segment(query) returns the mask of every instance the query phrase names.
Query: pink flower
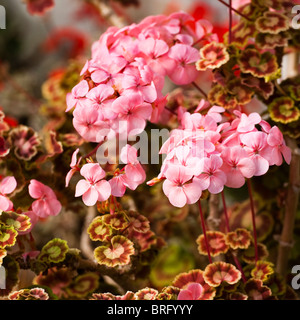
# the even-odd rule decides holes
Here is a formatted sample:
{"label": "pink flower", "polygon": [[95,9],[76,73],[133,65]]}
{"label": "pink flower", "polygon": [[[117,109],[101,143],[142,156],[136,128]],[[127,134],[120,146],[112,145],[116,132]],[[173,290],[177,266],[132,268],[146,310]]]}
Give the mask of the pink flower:
{"label": "pink flower", "polygon": [[139,185],[145,181],[146,177],[145,171],[140,163],[137,158],[137,150],[133,147],[127,144],[126,146],[122,148],[120,155],[120,158],[122,162],[126,164],[125,169],[124,167],[125,175],[127,176],[124,177],[126,185],[127,186],[132,190],[135,190],[137,187]]}
{"label": "pink flower", "polygon": [[250,178],[254,175],[256,168],[254,163],[250,158],[249,160],[248,154],[243,148],[239,146],[224,148],[221,155],[223,160],[222,170],[226,173],[227,177],[226,186],[233,188],[239,188],[243,186],[245,182],[245,178]]}
{"label": "pink flower", "polygon": [[182,166],[171,165],[166,172],[166,179],[163,184],[163,190],[166,196],[168,197],[171,204],[176,207],[182,207],[187,204],[192,204],[198,201],[202,193],[202,189],[200,179],[194,178],[192,179],[193,176],[191,174],[187,174]]}
{"label": "pink flower", "polygon": [[73,121],[73,125],[76,130],[84,139],[90,142],[102,142],[109,131],[109,125],[104,121],[101,113],[91,105],[87,105],[85,106],[76,108],[73,114],[74,116]]}
{"label": "pink flower", "polygon": [[81,156],[77,162],[77,155],[79,151],[79,148],[78,148],[73,152],[70,165],[71,169],[67,174],[65,180],[65,185],[67,188],[72,177],[76,171],[79,171],[79,167],[78,166],[82,158]]}
{"label": "pink flower", "polygon": [[117,117],[117,113],[115,113],[112,107],[112,102],[113,104],[114,99],[110,98],[114,95],[114,90],[111,86],[104,84],[99,84],[98,86],[92,89],[87,93],[86,98],[88,98],[87,102],[88,101],[91,101],[91,105],[103,115],[103,119],[113,119]]}
{"label": "pink flower", "polygon": [[66,112],[70,111],[72,108],[77,106],[77,104],[80,104],[84,97],[85,97],[89,90],[89,86],[87,81],[85,80],[83,80],[77,84],[72,90],[72,92],[67,94],[67,98],[66,103],[67,101],[67,107]]}
{"label": "pink flower", "polygon": [[283,138],[283,135],[276,125],[269,130],[269,133],[267,137],[267,142],[272,148],[270,159],[270,165],[274,164],[278,166],[282,165],[282,156],[283,156],[285,160],[289,165],[291,161],[291,148],[287,147]]}
{"label": "pink flower", "polygon": [[13,208],[13,204],[6,196],[6,195],[11,193],[16,189],[17,185],[16,179],[12,176],[7,176],[1,181],[0,186],[0,210],[5,211],[11,211]]}
{"label": "pink flower", "polygon": [[168,53],[169,58],[173,59],[175,63],[175,67],[168,71],[168,76],[175,84],[179,85],[183,85],[188,84],[194,81],[198,75],[198,71],[196,70],[195,63],[199,58],[199,54],[198,50],[188,45],[184,44],[176,44],[172,47],[171,47]]}
{"label": "pink flower", "polygon": [[255,129],[255,125],[260,123],[262,119],[261,118],[259,114],[255,112],[254,112],[247,116],[246,114],[242,113],[240,119],[240,123],[238,124],[237,131],[241,133],[249,132],[254,130]]}
{"label": "pink flower", "polygon": [[28,189],[31,197],[37,200],[32,203],[32,210],[38,217],[45,218],[49,216],[56,216],[60,212],[62,207],[60,202],[58,201],[56,196],[53,190],[49,187],[34,179],[33,178],[30,182]]}
{"label": "pink flower", "polygon": [[241,135],[240,138],[241,142],[244,144],[244,148],[247,152],[250,158],[254,163],[256,168],[254,176],[258,176],[263,175],[268,171],[269,167],[269,159],[271,162],[271,149],[267,142],[267,134],[263,132],[257,132],[251,132]]}
{"label": "pink flower", "polygon": [[85,179],[82,179],[77,183],[76,188],[75,197],[83,196],[81,197],[85,205],[90,206],[95,205],[97,201],[104,201],[108,199],[111,194],[111,189],[110,185],[106,180],[102,180],[105,176],[105,172],[98,163],[89,163],[82,166],[80,173]]}
{"label": "pink flower", "polygon": [[141,39],[141,41],[139,41],[139,49],[145,54],[145,58],[147,62],[147,63],[153,71],[160,74],[165,75],[166,72],[164,66],[164,60],[161,59],[162,55],[163,57],[169,51],[169,47],[166,42],[160,39],[149,38],[145,39]]}
{"label": "pink flower", "polygon": [[120,115],[117,120],[119,125],[119,133],[128,133],[131,135],[135,135],[141,133],[144,129],[146,125],[146,121],[151,117],[152,112],[152,108],[151,104],[145,102],[139,94],[135,94],[128,96],[120,96],[114,101],[112,105],[112,109]]}
{"label": "pink flower", "polygon": [[203,190],[208,189],[209,193],[215,194],[220,193],[223,189],[227,179],[225,174],[221,169],[223,162],[220,156],[212,154],[209,158],[205,158],[204,161],[204,166],[203,173],[202,173],[196,178],[199,178],[201,186]]}
{"label": "pink flower", "polygon": [[134,67],[127,67],[124,73],[124,77],[122,82],[122,86],[125,91],[125,95],[139,94],[145,101],[150,103],[154,102],[157,98],[157,91],[153,81],[153,75],[151,69],[145,65],[143,69],[139,69]]}
{"label": "pink flower", "polygon": [[201,297],[203,290],[203,288],[201,284],[197,283],[190,283],[187,288],[188,289],[181,289],[178,295],[177,300],[199,300],[200,296]]}

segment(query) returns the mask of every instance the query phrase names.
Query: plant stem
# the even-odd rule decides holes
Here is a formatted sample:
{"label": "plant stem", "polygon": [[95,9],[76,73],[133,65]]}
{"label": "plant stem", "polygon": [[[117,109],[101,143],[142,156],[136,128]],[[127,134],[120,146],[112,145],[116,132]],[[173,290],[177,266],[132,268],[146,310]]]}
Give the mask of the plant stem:
{"label": "plant stem", "polygon": [[192,82],[192,85],[204,96],[207,100],[207,94],[194,82]]}
{"label": "plant stem", "polygon": [[217,0],[229,8],[237,14],[244,18],[250,22],[253,22],[250,18],[243,14],[239,11],[232,7],[231,4],[227,4],[226,2],[222,0]]}
{"label": "plant stem", "polygon": [[230,5],[229,12],[229,44],[231,44],[232,40],[232,0],[229,0],[229,7]]}
{"label": "plant stem", "polygon": [[230,232],[230,228],[229,221],[228,213],[225,199],[224,191],[221,192],[223,207],[225,217],[225,221],[227,232]]}
{"label": "plant stem", "polygon": [[96,153],[98,149],[106,140],[106,137],[104,140],[97,144],[97,146],[91,151],[82,158],[86,158],[84,159],[88,158]]}
{"label": "plant stem", "polygon": [[292,157],[289,170],[289,182],[287,192],[287,196],[285,206],[285,213],[282,232],[280,237],[276,268],[278,273],[279,273],[283,276],[285,276],[287,270],[290,251],[293,244],[293,235],[295,222],[295,218],[298,207],[299,201],[300,179],[300,151],[297,145],[296,140],[290,138],[286,138],[287,144],[291,148],[292,152]]}
{"label": "plant stem", "polygon": [[257,237],[256,225],[255,216],[255,212],[253,195],[252,190],[251,182],[248,178],[247,181],[247,183],[249,196],[250,200],[251,212],[252,219],[253,231],[254,244],[255,252],[255,261],[257,264],[258,258],[258,254]]}
{"label": "plant stem", "polygon": [[208,240],[206,232],[205,222],[203,213],[201,204],[201,200],[199,198],[198,203],[199,210],[201,223],[203,233],[206,246],[207,250],[208,257],[210,265],[212,262],[213,264],[210,252]]}
{"label": "plant stem", "polygon": [[[229,218],[228,215],[227,207],[225,198],[224,191],[221,192],[222,198],[223,208],[225,216],[225,220],[226,226],[227,231],[225,232],[230,232]],[[235,253],[231,251],[232,256],[236,265],[241,273],[242,279],[245,284],[247,280],[241,265]]]}

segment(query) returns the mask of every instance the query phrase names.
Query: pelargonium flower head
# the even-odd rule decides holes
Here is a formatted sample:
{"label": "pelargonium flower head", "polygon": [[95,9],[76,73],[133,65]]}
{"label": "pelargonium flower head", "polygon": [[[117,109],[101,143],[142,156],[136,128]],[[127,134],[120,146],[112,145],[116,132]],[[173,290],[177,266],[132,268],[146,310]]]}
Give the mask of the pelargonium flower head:
{"label": "pelargonium flower head", "polygon": [[99,85],[90,90],[85,97],[89,100],[85,100],[86,103],[90,104],[97,110],[98,110],[103,117],[103,119],[113,119],[117,117],[117,114],[112,107],[112,104],[114,100],[112,97],[113,96],[115,91],[114,90],[111,86],[104,84],[99,84]]}
{"label": "pelargonium flower head", "polygon": [[138,160],[137,154],[137,150],[133,147],[127,144],[126,146],[122,148],[120,155],[120,160],[127,165],[124,168],[125,175],[123,178],[126,186],[127,186],[132,190],[136,190],[137,186],[144,182],[146,178],[146,175],[144,170],[142,166]]}
{"label": "pelargonium flower head", "polygon": [[[126,95],[138,94],[142,97],[144,101],[150,103],[154,102],[157,98],[157,91],[153,81],[153,73],[150,68],[146,66],[142,67],[140,63],[138,67],[127,67],[124,72],[124,76],[122,82],[122,87],[126,93],[122,92]],[[138,62],[142,62],[139,59]]]}
{"label": "pelargonium flower head", "polygon": [[144,129],[146,125],[146,120],[150,119],[152,112],[152,108],[151,104],[144,102],[143,98],[138,94],[131,95],[126,95],[118,97],[112,104],[112,109],[119,114],[118,119],[115,121],[118,122],[120,134],[125,133],[131,135],[135,135],[141,133]]}
{"label": "pelargonium flower head", "polygon": [[87,105],[83,107],[77,107],[73,113],[74,116],[73,121],[73,126],[82,137],[86,140],[90,142],[98,142],[103,141],[105,137],[108,133],[110,129],[108,123],[103,120],[103,116],[97,109],[90,105]]}
{"label": "pelargonium flower head", "polygon": [[218,155],[212,154],[209,158],[205,158],[204,161],[204,168],[202,173],[197,177],[200,181],[200,184],[202,188],[202,190],[208,189],[209,193],[215,194],[219,193],[222,191],[227,180],[226,174],[223,172],[221,168],[223,164],[223,162],[222,158]]}
{"label": "pelargonium flower head", "polygon": [[38,217],[45,218],[49,216],[56,216],[60,212],[62,207],[60,202],[58,201],[56,196],[54,192],[51,188],[36,180],[32,178],[28,187],[29,193],[32,198],[37,199],[32,204],[32,210]]}
{"label": "pelargonium flower head", "polygon": [[276,164],[274,165],[280,166],[282,163],[282,156],[283,156],[285,160],[289,165],[291,161],[291,148],[287,147],[283,138],[283,135],[277,126],[274,126],[269,130],[267,138],[267,142],[272,148],[270,159],[271,162],[270,165]]}
{"label": "pelargonium flower head", "polygon": [[201,284],[197,283],[190,283],[186,289],[182,289],[179,293],[177,299],[178,300],[199,300],[200,296],[201,297],[203,290],[203,288]]}
{"label": "pelargonium flower head", "polygon": [[183,85],[188,84],[194,81],[198,75],[198,71],[196,70],[195,63],[199,58],[199,54],[198,50],[190,46],[183,44],[176,44],[172,47],[171,47],[168,53],[169,58],[173,59],[175,62],[175,67],[168,71],[168,76],[175,84],[179,85]]}
{"label": "pelargonium flower head", "polygon": [[251,113],[248,117],[246,114],[242,113],[240,119],[240,123],[238,124],[237,131],[241,133],[249,132],[254,130],[255,129],[255,125],[260,123],[262,119],[261,118],[259,114],[255,112]]}
{"label": "pelargonium flower head", "polygon": [[83,99],[89,91],[89,86],[87,81],[85,80],[83,80],[80,82],[73,88],[71,93],[68,93],[66,98],[67,106],[66,112],[70,111],[73,107],[75,107],[79,104],[80,104]]}
{"label": "pelargonium flower head", "polygon": [[240,135],[240,139],[244,146],[244,148],[247,152],[250,158],[254,163],[256,168],[254,176],[259,176],[264,174],[268,171],[271,160],[271,154],[272,150],[270,146],[268,145],[267,140],[267,134],[263,132],[258,131],[256,132],[251,132]]}
{"label": "pelargonium flower head", "polygon": [[200,179],[194,178],[192,174],[187,174],[182,166],[175,165],[171,165],[166,172],[166,179],[163,184],[163,190],[166,196],[168,197],[171,204],[176,207],[182,207],[187,204],[192,204],[198,201],[202,193],[202,185]]}
{"label": "pelargonium flower head", "polygon": [[80,170],[79,169],[78,166],[82,158],[81,156],[77,162],[77,155],[79,151],[79,148],[78,148],[73,152],[70,165],[71,169],[67,174],[65,180],[65,186],[68,187],[70,181],[75,172]]}
{"label": "pelargonium flower head", "polygon": [[239,146],[233,147],[227,147],[223,149],[221,156],[223,160],[222,170],[224,171],[227,177],[226,186],[233,188],[239,188],[243,186],[245,182],[245,178],[251,178],[254,174],[256,170],[255,164],[249,157],[247,152],[243,148]]}
{"label": "pelargonium flower head", "polygon": [[76,186],[75,197],[83,196],[81,197],[85,205],[90,206],[94,205],[99,201],[104,201],[108,199],[111,194],[111,187],[109,183],[105,180],[102,179],[105,177],[105,172],[98,163],[88,163],[83,165],[79,173],[86,179],[81,179]]}
{"label": "pelargonium flower head", "polygon": [[8,199],[6,195],[9,194],[10,194],[15,190],[17,186],[17,182],[15,178],[12,176],[7,176],[1,181],[0,186],[0,210],[5,211],[11,211],[13,208],[13,203]]}

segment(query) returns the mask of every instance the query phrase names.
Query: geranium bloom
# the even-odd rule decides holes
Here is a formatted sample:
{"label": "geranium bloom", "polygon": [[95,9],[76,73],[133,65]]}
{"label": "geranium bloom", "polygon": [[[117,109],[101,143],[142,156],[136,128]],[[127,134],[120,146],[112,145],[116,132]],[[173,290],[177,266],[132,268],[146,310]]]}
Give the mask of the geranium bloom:
{"label": "geranium bloom", "polygon": [[254,163],[249,157],[247,153],[243,148],[239,146],[234,146],[236,147],[231,147],[223,149],[222,153],[222,157],[223,161],[222,170],[226,173],[227,177],[226,186],[233,188],[238,188],[242,187],[245,182],[245,178],[250,178],[254,175],[256,168]]}
{"label": "geranium bloom", "polygon": [[13,208],[13,203],[5,196],[8,194],[12,193],[15,189],[17,187],[17,183],[15,178],[12,176],[8,176],[3,179],[0,184],[0,210],[5,211],[11,211]]}
{"label": "geranium bloom", "polygon": [[110,185],[106,180],[102,180],[105,176],[105,172],[98,163],[88,163],[83,165],[79,173],[86,179],[82,179],[77,183],[76,188],[75,197],[83,196],[81,197],[86,206],[91,206],[95,205],[97,201],[104,201],[108,199],[111,194],[111,189]]}
{"label": "geranium bloom", "polygon": [[197,283],[190,283],[186,289],[181,289],[178,295],[177,300],[197,300],[201,297],[203,290],[203,288],[201,284]]}
{"label": "geranium bloom", "polygon": [[271,162],[271,148],[267,142],[267,134],[263,132],[250,132],[242,135],[240,137],[241,142],[244,144],[244,148],[247,152],[250,158],[254,163],[256,167],[255,171],[254,176],[259,176],[264,174],[268,171],[269,167],[269,159]]}
{"label": "geranium bloom", "polygon": [[36,180],[32,179],[30,182],[28,189],[31,197],[37,200],[32,203],[32,210],[38,217],[45,218],[49,216],[56,216],[60,212],[62,207],[60,202],[58,201],[56,196],[54,192],[51,188]]}
{"label": "geranium bloom", "polygon": [[66,98],[67,106],[66,112],[70,111],[72,108],[77,106],[82,100],[85,97],[89,90],[89,86],[87,81],[85,80],[83,80],[79,83],[73,88],[71,93],[68,93]]}
{"label": "geranium bloom", "polygon": [[215,194],[220,193],[223,189],[227,179],[225,174],[221,169],[223,162],[220,156],[216,155],[211,155],[211,157],[209,158],[205,158],[204,161],[204,166],[203,173],[201,173],[198,177],[201,182],[201,186],[203,190],[206,189],[213,194]]}
{"label": "geranium bloom", "polygon": [[129,145],[127,145],[121,149],[120,158],[122,162],[126,164],[125,168],[124,169],[126,176],[126,186],[128,186],[131,190],[135,190],[137,187],[139,185],[145,181],[146,177],[145,171],[140,163],[137,158],[137,150],[133,147]]}
{"label": "geranium bloom", "polygon": [[254,130],[255,129],[255,125],[260,123],[262,119],[261,118],[259,114],[255,112],[254,112],[247,116],[246,114],[242,113],[240,119],[240,123],[238,124],[237,131],[242,133],[243,132],[249,132]]}
{"label": "geranium bloom", "polygon": [[129,67],[125,69],[124,73],[124,77],[122,82],[122,86],[125,91],[125,95],[139,94],[145,101],[150,103],[154,102],[157,98],[157,91],[153,81],[153,74],[150,68],[144,65],[144,69],[140,70],[134,67]]}
{"label": "geranium bloom", "polygon": [[77,155],[79,151],[79,148],[78,148],[73,152],[70,165],[71,169],[67,174],[65,180],[65,186],[68,187],[70,181],[74,173],[79,170],[78,166],[82,158],[81,156],[77,162]]}
{"label": "geranium bloom", "polygon": [[202,185],[200,179],[194,178],[192,180],[192,174],[186,174],[184,169],[180,166],[172,165],[174,166],[170,166],[166,172],[166,179],[163,184],[163,190],[167,197],[168,197],[171,204],[177,207],[182,207],[187,204],[192,204],[198,201],[202,193]]}
{"label": "geranium bloom", "polygon": [[101,115],[103,115],[103,119],[114,119],[117,115],[112,107],[113,100],[110,96],[114,95],[114,90],[111,86],[104,84],[99,84],[98,86],[92,89],[87,93],[86,98],[89,99],[84,102],[88,103],[91,102],[91,105],[100,112]]}
{"label": "geranium bloom", "polygon": [[86,140],[90,142],[99,142],[103,140],[109,131],[109,126],[104,120],[103,122],[103,117],[101,113],[91,105],[87,105],[85,106],[76,108],[73,114],[74,115],[73,122],[73,126],[82,137]]}
{"label": "geranium bloom", "polygon": [[184,85],[193,82],[196,78],[199,72],[196,70],[195,63],[199,58],[199,52],[194,48],[190,46],[183,44],[177,44],[170,48],[168,54],[169,58],[173,59],[175,63],[175,67],[168,70],[168,76],[175,84],[180,85]]}
{"label": "geranium bloom", "polygon": [[289,165],[291,161],[291,148],[287,147],[283,138],[283,135],[276,125],[269,130],[269,133],[267,137],[267,142],[272,148],[270,159],[271,162],[270,165],[276,164],[274,165],[280,166],[282,163],[282,156],[283,156],[285,160]]}
{"label": "geranium bloom", "polygon": [[145,102],[139,94],[134,94],[129,96],[120,96],[113,102],[112,109],[120,115],[117,120],[119,127],[119,133],[128,133],[131,135],[135,135],[141,133],[144,129],[146,125],[146,121],[151,117],[152,112],[152,108],[151,104]]}

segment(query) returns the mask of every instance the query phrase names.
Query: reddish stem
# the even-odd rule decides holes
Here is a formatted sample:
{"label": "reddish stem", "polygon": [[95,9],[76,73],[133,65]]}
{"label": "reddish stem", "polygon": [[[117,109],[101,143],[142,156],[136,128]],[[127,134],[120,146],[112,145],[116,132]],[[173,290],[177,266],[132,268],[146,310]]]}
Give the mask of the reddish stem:
{"label": "reddish stem", "polygon": [[199,198],[198,203],[199,210],[201,223],[203,233],[206,246],[207,250],[208,257],[210,264],[213,263],[212,260],[210,252],[208,240],[206,232],[205,222],[203,213],[201,204],[201,200]]}
{"label": "reddish stem", "polygon": [[[222,198],[223,208],[225,216],[225,220],[227,232],[230,232],[229,219],[228,214],[225,197],[224,195],[224,191],[221,192]],[[236,255],[232,252],[232,255],[235,263],[241,273],[242,279],[245,284],[247,280],[242,268],[242,267]]]}
{"label": "reddish stem", "polygon": [[224,191],[221,192],[223,207],[225,217],[225,221],[227,232],[230,232],[229,220],[227,208],[224,194]]}
{"label": "reddish stem", "polygon": [[217,0],[229,8],[237,14],[244,18],[250,22],[252,22],[252,20],[248,17],[242,13],[231,6],[231,4],[227,4],[226,2],[222,0]]}
{"label": "reddish stem", "polygon": [[254,201],[253,196],[251,183],[249,179],[247,179],[248,192],[249,194],[251,210],[252,219],[253,231],[254,242],[255,252],[255,260],[256,264],[258,260],[258,253],[257,238],[256,223],[255,218],[255,214]]}
{"label": "reddish stem", "polygon": [[194,82],[192,82],[192,85],[204,96],[207,100],[207,94]]}
{"label": "reddish stem", "polygon": [[229,44],[231,44],[232,40],[232,0],[229,0],[229,7],[230,5],[229,12]]}
{"label": "reddish stem", "polygon": [[85,158],[88,158],[96,153],[98,149],[106,140],[105,138],[102,142],[98,143],[98,144],[93,150],[83,157],[83,158],[87,159]]}

